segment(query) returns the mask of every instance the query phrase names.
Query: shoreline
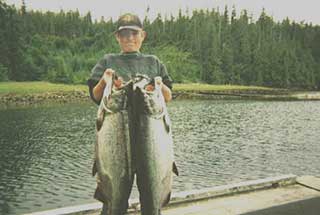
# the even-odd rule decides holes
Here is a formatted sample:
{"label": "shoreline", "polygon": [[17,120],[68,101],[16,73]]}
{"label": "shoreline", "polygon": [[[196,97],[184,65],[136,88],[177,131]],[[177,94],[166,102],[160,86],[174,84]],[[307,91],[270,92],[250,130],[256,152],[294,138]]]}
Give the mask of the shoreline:
{"label": "shoreline", "polygon": [[186,92],[182,91],[173,93],[173,99],[201,99],[224,100],[255,100],[276,101],[320,101],[320,92],[316,91],[297,91],[269,92],[263,91],[259,92],[255,91],[248,91],[236,90],[234,91],[218,91],[204,92],[200,91]]}
{"label": "shoreline", "polygon": [[[175,84],[173,87],[173,100],[192,99],[221,100],[255,100],[278,101],[293,101],[320,100],[320,91],[303,91],[283,89],[249,86],[225,85],[211,85],[190,83],[192,84]],[[5,83],[0,83],[0,106],[9,107],[29,106],[36,105],[58,103],[90,102],[91,101],[87,87],[84,85],[76,85],[54,84],[46,82],[9,82]]]}
{"label": "shoreline", "polygon": [[[214,91],[199,91],[195,90],[191,91],[179,91],[173,91],[173,100],[195,99],[216,100],[254,100],[277,101],[320,101],[320,92],[311,91],[305,92],[292,92],[294,91],[279,92],[271,91],[273,92],[260,91],[262,92],[254,91],[236,90]],[[18,94],[12,93],[4,94],[0,94],[0,102],[1,106],[9,107],[20,106],[28,106],[45,104],[56,103],[90,102],[91,100],[87,91],[76,90],[74,91],[63,91],[40,93],[34,93]]]}
{"label": "shoreline", "polygon": [[66,91],[68,92],[59,91],[57,92],[37,93],[23,94],[19,94],[11,93],[0,95],[0,102],[1,106],[13,107],[18,106],[28,106],[45,104],[56,103],[66,103],[81,102],[90,101],[90,99],[88,93],[83,91]]}

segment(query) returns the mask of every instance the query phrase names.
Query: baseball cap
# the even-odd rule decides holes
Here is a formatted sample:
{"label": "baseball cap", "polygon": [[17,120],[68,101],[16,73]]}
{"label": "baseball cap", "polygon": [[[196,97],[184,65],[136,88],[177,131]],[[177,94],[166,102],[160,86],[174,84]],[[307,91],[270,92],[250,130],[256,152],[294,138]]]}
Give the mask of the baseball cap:
{"label": "baseball cap", "polygon": [[125,14],[120,16],[117,22],[117,28],[116,32],[120,31],[124,29],[141,30],[143,27],[142,23],[137,15],[132,14],[128,13]]}

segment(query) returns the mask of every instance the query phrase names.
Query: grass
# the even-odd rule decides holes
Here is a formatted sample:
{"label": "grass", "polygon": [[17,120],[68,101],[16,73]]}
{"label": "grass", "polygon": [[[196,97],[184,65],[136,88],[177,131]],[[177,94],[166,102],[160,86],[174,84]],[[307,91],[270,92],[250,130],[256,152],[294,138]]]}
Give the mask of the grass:
{"label": "grass", "polygon": [[[79,91],[83,91],[87,92],[88,89],[86,85],[75,85],[59,84],[55,84],[47,82],[0,82],[0,94],[21,94],[19,95],[28,94],[38,94],[50,92],[62,92]],[[174,84],[173,88],[175,92],[183,91],[186,92],[195,92],[200,91],[204,92],[219,91],[247,90],[258,91],[271,91],[276,89],[271,88],[252,86],[228,85],[213,85],[205,84],[191,83],[189,84]]]}
{"label": "grass", "polygon": [[231,85],[213,85],[205,84],[192,83],[188,84],[174,84],[173,88],[175,92],[176,91],[200,91],[204,92],[217,91],[230,91],[237,90],[242,91],[240,90],[264,91],[272,91],[276,89],[272,88],[262,87],[255,86],[251,86]]}
{"label": "grass", "polygon": [[59,92],[82,91],[87,91],[88,87],[85,85],[73,85],[59,84],[55,84],[47,82],[0,82],[0,94],[37,94],[51,92]]}

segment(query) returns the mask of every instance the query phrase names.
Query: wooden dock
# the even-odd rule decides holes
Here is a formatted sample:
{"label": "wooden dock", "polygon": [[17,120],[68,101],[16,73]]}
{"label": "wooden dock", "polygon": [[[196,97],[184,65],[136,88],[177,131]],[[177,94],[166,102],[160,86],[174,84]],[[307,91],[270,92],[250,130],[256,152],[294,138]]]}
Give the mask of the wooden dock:
{"label": "wooden dock", "polygon": [[[174,195],[168,206],[163,209],[163,215],[236,215],[236,214],[251,215],[320,215],[320,178],[313,176],[306,176],[298,177],[294,175],[285,175],[282,176],[244,182],[240,183],[214,187],[205,189],[181,192]],[[100,214],[101,204],[99,203],[89,204],[31,213],[27,215],[96,215]],[[140,214],[139,209],[139,204],[137,200],[131,200],[128,214]]]}

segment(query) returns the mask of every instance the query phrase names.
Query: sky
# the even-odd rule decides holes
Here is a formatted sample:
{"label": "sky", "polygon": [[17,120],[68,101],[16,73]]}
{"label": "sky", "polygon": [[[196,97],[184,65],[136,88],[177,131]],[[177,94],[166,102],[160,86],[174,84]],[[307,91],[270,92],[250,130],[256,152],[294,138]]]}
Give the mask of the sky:
{"label": "sky", "polygon": [[[111,17],[114,21],[122,14],[128,12],[135,13],[142,19],[147,15],[152,20],[160,13],[163,17],[172,15],[176,16],[180,8],[184,12],[187,8],[191,13],[193,9],[219,8],[222,13],[226,4],[230,8],[230,12],[233,5],[236,7],[238,14],[242,9],[246,9],[253,17],[256,21],[264,7],[268,15],[272,16],[275,21],[281,21],[287,17],[298,22],[304,21],[306,24],[311,22],[314,24],[320,25],[320,0],[117,0],[113,1],[109,0],[25,0],[28,10],[54,11],[57,12],[61,9],[65,10],[65,11],[78,9],[81,15],[85,15],[89,10],[93,18],[99,20],[103,16],[107,20]],[[14,4],[19,7],[21,6],[21,0],[5,0],[6,3],[10,5]],[[149,12],[146,11],[149,6]]]}

